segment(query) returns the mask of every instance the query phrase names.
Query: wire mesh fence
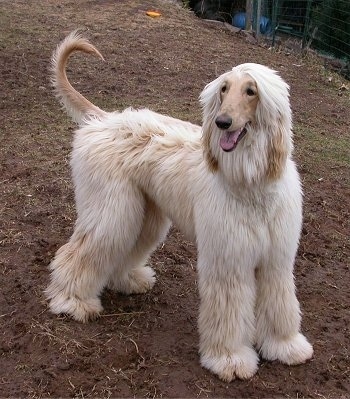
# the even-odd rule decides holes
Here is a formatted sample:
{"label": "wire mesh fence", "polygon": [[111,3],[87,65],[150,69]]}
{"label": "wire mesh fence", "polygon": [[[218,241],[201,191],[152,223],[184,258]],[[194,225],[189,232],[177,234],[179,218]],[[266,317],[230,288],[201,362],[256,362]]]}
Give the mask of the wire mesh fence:
{"label": "wire mesh fence", "polygon": [[310,22],[305,33],[308,41],[321,51],[327,52],[337,57],[350,60],[350,0],[325,0],[317,4],[312,7],[310,18]]}
{"label": "wire mesh fence", "polygon": [[187,6],[193,9],[198,16],[209,19],[215,19],[228,22],[239,28],[255,31],[256,35],[263,35],[272,40],[273,46],[278,35],[290,35],[300,37],[302,48],[314,48],[321,54],[341,60],[345,67],[345,76],[350,78],[350,0],[188,0],[184,0]]}
{"label": "wire mesh fence", "polygon": [[274,17],[273,23],[274,29],[274,33],[283,32],[302,37],[302,47],[313,47],[326,54],[348,61],[350,60],[350,0],[275,0],[273,9]]}

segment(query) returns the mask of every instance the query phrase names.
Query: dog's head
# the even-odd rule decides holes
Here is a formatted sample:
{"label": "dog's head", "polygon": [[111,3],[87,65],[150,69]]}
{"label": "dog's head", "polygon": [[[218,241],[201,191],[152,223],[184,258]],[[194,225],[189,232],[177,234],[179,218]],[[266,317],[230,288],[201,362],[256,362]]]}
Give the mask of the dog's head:
{"label": "dog's head", "polygon": [[270,179],[278,178],[282,172],[288,155],[291,150],[291,114],[289,102],[289,87],[277,73],[265,66],[258,64],[248,63],[240,65],[225,73],[207,85],[201,94],[200,99],[203,109],[203,140],[205,156],[211,170],[216,171],[219,165],[217,152],[245,151],[251,143],[259,143],[258,148],[266,152],[266,174]]}

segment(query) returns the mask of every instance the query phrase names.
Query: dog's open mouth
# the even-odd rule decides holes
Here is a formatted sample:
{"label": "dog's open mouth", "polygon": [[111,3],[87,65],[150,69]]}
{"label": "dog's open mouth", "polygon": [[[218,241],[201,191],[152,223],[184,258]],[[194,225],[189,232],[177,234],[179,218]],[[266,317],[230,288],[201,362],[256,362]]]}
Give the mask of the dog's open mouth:
{"label": "dog's open mouth", "polygon": [[234,150],[239,142],[244,136],[247,132],[247,127],[246,129],[247,124],[239,129],[235,130],[236,131],[225,130],[222,134],[220,138],[220,146],[224,151],[229,152]]}
{"label": "dog's open mouth", "polygon": [[234,131],[227,131],[222,132],[222,134],[220,138],[220,145],[223,151],[228,152],[229,152],[233,151],[236,147],[238,143],[244,136],[247,132],[246,126],[243,127]]}

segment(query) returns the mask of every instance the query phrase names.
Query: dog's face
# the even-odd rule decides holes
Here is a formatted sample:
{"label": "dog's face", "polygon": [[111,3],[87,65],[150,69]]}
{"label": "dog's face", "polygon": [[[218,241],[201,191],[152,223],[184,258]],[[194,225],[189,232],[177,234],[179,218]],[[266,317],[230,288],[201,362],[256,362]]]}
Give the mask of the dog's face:
{"label": "dog's face", "polygon": [[[292,149],[291,112],[289,102],[289,86],[276,72],[263,65],[251,63],[247,63],[236,66],[230,71],[223,74],[207,85],[199,96],[203,109],[203,141],[204,155],[209,168],[214,174],[219,168],[219,160],[228,168],[227,162],[231,159],[235,162],[244,162],[243,157],[249,147],[251,151],[253,142],[256,150],[256,164],[260,165],[261,175],[271,180],[278,178],[282,172],[288,155]],[[233,170],[237,171],[237,165],[233,165]]]}
{"label": "dog's face", "polygon": [[251,123],[255,123],[256,108],[259,101],[257,83],[248,75],[240,76],[232,72],[222,81],[219,91],[220,101],[220,106],[215,118],[215,124],[221,130],[220,145],[223,151],[228,152],[233,151],[247,132],[247,126]]}

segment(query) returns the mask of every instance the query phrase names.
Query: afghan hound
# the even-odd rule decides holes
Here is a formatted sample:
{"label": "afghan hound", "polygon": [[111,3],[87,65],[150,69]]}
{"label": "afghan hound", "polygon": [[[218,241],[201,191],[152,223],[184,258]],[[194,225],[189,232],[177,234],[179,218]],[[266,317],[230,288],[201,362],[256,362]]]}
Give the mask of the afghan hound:
{"label": "afghan hound", "polygon": [[198,326],[200,339],[199,348],[201,364],[225,381],[250,378],[257,372],[260,353],[263,359],[280,361],[289,365],[302,363],[312,357],[313,348],[300,331],[301,316],[299,303],[296,297],[293,270],[302,224],[302,190],[296,166],[291,156],[293,146],[289,87],[276,72],[263,65],[248,63],[236,66],[207,85],[199,97],[203,112],[203,127],[144,109],[126,109],[121,112],[106,112],[91,103],[71,86],[66,75],[67,60],[73,52],[80,51],[102,57],[98,50],[77,32],[73,32],[58,47],[52,59],[52,79],[58,98],[79,126],[75,133],[71,161],[76,203],[77,218],[73,235],[57,252],[50,266],[51,280],[46,292],[53,314],[64,313],[84,322],[99,315],[102,310],[99,294],[107,286],[125,294],[144,293],[155,285],[155,273],[147,263],[149,256],[165,238],[172,222],[189,239],[196,243],[198,251],[198,283],[200,302]]}

